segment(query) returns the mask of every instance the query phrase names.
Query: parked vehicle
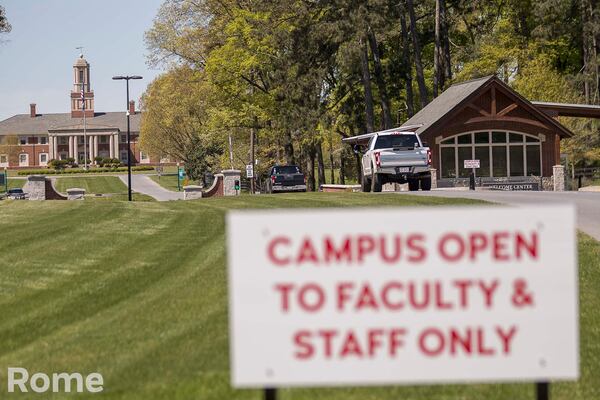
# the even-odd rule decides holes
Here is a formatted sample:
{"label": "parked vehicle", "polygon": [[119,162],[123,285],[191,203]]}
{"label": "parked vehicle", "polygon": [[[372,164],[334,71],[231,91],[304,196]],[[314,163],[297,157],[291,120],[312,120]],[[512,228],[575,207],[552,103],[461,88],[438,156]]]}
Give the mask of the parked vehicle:
{"label": "parked vehicle", "polygon": [[267,193],[271,193],[291,191],[295,191],[306,192],[306,180],[305,176],[301,171],[299,167],[295,165],[289,165],[285,166],[275,166],[271,168],[265,183]]}
{"label": "parked vehicle", "polygon": [[13,189],[9,189],[7,193],[7,198],[17,200],[22,200],[26,199],[27,194],[20,188],[15,188]]}
{"label": "parked vehicle", "polygon": [[363,192],[381,192],[383,185],[391,182],[403,184],[408,183],[409,191],[423,190],[428,192],[431,188],[431,175],[430,171],[431,161],[431,150],[425,146],[414,132],[403,132],[385,131],[374,134],[370,139],[367,145],[366,150],[362,157],[362,169],[361,184]]}

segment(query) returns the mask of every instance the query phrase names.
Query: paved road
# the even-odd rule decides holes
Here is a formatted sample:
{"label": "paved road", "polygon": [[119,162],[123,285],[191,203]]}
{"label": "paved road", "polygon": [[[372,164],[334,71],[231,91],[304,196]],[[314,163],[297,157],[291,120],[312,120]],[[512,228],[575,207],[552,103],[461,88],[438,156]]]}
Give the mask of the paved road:
{"label": "paved road", "polygon": [[479,199],[494,202],[518,206],[523,205],[535,205],[546,204],[569,203],[574,204],[577,209],[577,224],[579,229],[600,241],[600,192],[540,192],[530,191],[524,192],[480,191],[446,190],[440,189],[429,192],[398,192],[422,195],[428,195],[444,197],[453,197]]}
{"label": "paved road", "polygon": [[[133,191],[151,196],[158,201],[166,201],[183,199],[183,193],[170,191],[164,188],[145,175],[132,174],[132,187]],[[127,175],[119,175],[119,177],[127,186]]]}

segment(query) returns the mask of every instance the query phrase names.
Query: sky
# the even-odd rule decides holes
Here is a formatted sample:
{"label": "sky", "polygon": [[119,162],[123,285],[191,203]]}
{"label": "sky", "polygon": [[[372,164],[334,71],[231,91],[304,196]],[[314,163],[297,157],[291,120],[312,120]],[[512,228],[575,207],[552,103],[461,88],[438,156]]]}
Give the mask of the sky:
{"label": "sky", "polygon": [[125,82],[110,79],[115,75],[142,75],[144,80],[130,81],[130,97],[137,102],[146,87],[161,71],[157,69],[151,69],[146,63],[147,50],[144,41],[144,32],[150,28],[163,0],[0,0],[0,5],[4,6],[12,31],[8,34],[0,35],[0,121],[16,114],[29,113],[29,103],[37,103],[37,113],[70,112],[70,93],[73,81],[72,67],[79,54],[78,46],[84,46],[83,53],[90,66],[92,88],[95,94],[95,111],[124,111],[126,107],[126,97]]}

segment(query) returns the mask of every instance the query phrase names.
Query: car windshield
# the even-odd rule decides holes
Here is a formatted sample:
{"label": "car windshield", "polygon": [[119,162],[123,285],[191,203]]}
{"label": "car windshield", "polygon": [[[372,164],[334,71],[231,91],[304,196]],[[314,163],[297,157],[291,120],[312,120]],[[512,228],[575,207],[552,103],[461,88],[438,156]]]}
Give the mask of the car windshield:
{"label": "car windshield", "polygon": [[298,166],[280,166],[274,168],[274,174],[297,174],[301,173]]}
{"label": "car windshield", "polygon": [[415,134],[400,134],[398,135],[389,135],[379,136],[376,141],[374,149],[380,149],[402,147],[413,147],[418,146],[418,140]]}

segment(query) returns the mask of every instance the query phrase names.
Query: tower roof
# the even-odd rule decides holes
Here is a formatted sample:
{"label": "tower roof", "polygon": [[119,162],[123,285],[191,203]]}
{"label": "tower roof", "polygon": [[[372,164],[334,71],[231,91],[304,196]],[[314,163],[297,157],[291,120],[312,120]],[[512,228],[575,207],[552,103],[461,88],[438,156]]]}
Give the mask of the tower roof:
{"label": "tower roof", "polygon": [[89,63],[83,58],[83,54],[81,54],[76,60],[74,64],[74,66],[79,67],[84,67],[89,66]]}

